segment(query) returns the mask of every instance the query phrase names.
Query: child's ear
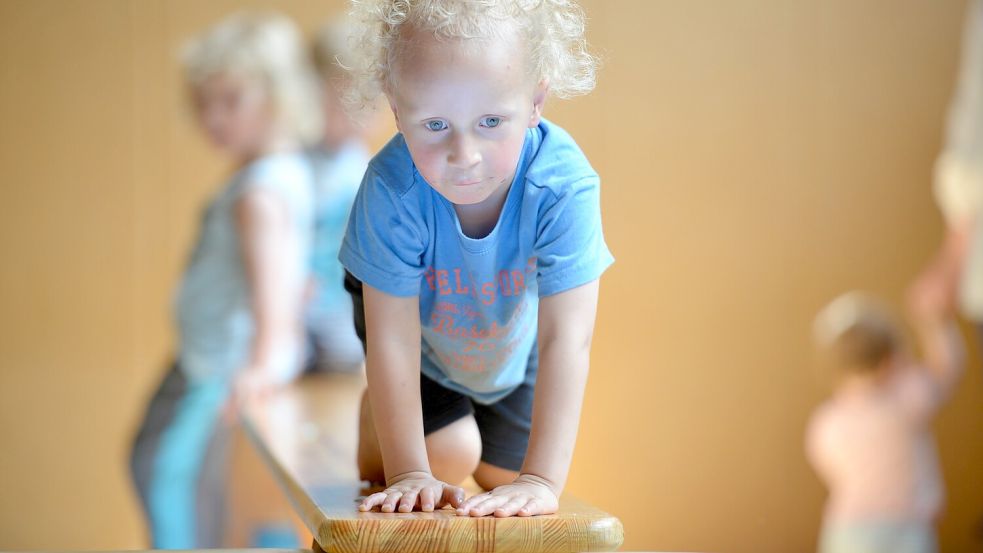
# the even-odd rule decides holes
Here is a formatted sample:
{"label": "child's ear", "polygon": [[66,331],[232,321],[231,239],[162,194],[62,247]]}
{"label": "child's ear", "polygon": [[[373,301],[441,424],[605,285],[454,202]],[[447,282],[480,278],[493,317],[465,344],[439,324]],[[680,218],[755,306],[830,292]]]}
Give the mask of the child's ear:
{"label": "child's ear", "polygon": [[537,85],[534,93],[533,102],[533,112],[528,125],[530,128],[535,127],[540,123],[545,102],[548,96],[549,88],[549,83],[548,79],[542,79]]}

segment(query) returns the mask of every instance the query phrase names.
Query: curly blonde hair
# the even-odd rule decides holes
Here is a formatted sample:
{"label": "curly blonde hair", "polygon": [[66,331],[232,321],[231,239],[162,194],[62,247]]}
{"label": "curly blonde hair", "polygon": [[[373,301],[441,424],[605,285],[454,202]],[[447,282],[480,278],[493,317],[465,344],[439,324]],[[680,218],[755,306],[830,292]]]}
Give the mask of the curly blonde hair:
{"label": "curly blonde hair", "polygon": [[209,78],[222,74],[230,74],[257,79],[264,85],[280,121],[304,143],[315,143],[320,137],[322,125],[315,73],[306,54],[303,36],[290,18],[274,12],[242,12],[228,16],[194,37],[184,44],[181,58],[185,80],[192,87],[199,87]]}
{"label": "curly blonde hair", "polygon": [[353,83],[347,99],[356,108],[370,106],[381,93],[391,89],[393,68],[401,52],[403,33],[408,29],[431,33],[439,40],[484,40],[502,37],[504,29],[516,29],[522,37],[528,58],[527,69],[536,80],[548,79],[551,93],[563,99],[587,93],[594,88],[598,59],[588,51],[585,35],[585,15],[575,0],[352,0],[352,9],[349,15],[353,24],[352,45],[347,59],[340,60],[341,64],[352,72]]}
{"label": "curly blonde hair", "polygon": [[347,72],[339,64],[339,59],[350,59],[351,33],[351,27],[346,20],[334,20],[323,25],[316,31],[310,46],[311,59],[318,74],[322,80],[336,79],[340,77],[349,78]]}

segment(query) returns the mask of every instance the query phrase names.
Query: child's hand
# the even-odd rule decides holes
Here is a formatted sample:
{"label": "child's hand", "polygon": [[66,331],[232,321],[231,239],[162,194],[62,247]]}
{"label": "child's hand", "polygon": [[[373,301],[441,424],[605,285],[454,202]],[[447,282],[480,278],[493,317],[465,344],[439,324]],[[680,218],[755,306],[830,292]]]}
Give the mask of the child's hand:
{"label": "child's hand", "polygon": [[244,369],[237,375],[233,384],[231,395],[226,404],[224,411],[224,416],[227,422],[232,423],[237,419],[237,414],[256,401],[264,398],[277,389],[280,385],[271,375],[270,371],[258,366],[251,366]]}
{"label": "child's hand", "polygon": [[923,271],[907,291],[907,309],[918,324],[936,323],[948,317],[954,308],[955,298],[954,283],[950,283],[944,271],[940,270],[936,265]]}
{"label": "child's hand", "polygon": [[489,492],[472,497],[463,503],[457,510],[458,515],[481,516],[492,514],[497,517],[521,516],[520,517],[555,513],[558,509],[558,498],[552,487],[547,481],[532,475],[524,474],[516,478],[512,484],[497,487]]}
{"label": "child's hand", "polygon": [[409,472],[392,479],[385,490],[368,496],[358,506],[359,511],[368,512],[376,506],[380,506],[382,512],[387,513],[398,511],[404,513],[410,512],[417,508],[424,512],[430,512],[448,505],[457,508],[463,502],[465,494],[463,488],[452,486],[436,479],[431,474],[424,472]]}
{"label": "child's hand", "polygon": [[261,398],[268,395],[278,387],[278,383],[269,370],[259,367],[248,367],[236,378],[234,392],[243,402],[247,402],[252,399],[257,398]]}

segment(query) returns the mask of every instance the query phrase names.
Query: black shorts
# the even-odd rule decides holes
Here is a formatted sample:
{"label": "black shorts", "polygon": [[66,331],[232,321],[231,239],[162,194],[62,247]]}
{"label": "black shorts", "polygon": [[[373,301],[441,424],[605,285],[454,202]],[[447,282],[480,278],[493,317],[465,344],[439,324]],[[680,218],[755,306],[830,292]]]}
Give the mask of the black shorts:
{"label": "black shorts", "polygon": [[[523,463],[528,443],[531,426],[533,394],[538,364],[538,351],[534,345],[528,362],[525,381],[508,395],[494,404],[486,405],[476,402],[469,397],[456,391],[448,389],[421,373],[420,387],[425,435],[439,430],[464,417],[473,415],[480,431],[482,446],[481,460],[494,466],[513,471],[519,471]],[[366,338],[362,283],[346,270],[344,286],[352,297],[355,327],[364,349]]]}

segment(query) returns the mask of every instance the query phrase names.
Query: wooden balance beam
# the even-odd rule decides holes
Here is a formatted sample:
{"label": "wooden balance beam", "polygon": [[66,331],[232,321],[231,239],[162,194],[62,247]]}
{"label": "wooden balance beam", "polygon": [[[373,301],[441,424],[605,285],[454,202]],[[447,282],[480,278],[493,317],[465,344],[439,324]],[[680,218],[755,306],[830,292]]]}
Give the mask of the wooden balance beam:
{"label": "wooden balance beam", "polygon": [[[345,553],[403,552],[408,553],[492,552],[499,551],[561,553],[583,551],[615,551],[623,542],[623,527],[618,519],[566,494],[560,498],[560,508],[558,514],[520,518],[471,517],[457,516],[450,508],[430,513],[403,513],[359,512],[356,507],[361,498],[372,491],[359,482],[355,461],[358,407],[365,384],[362,375],[321,375],[305,379],[251,407],[243,422],[247,434],[314,536],[314,552]],[[469,496],[479,490],[473,484],[465,489]]]}

